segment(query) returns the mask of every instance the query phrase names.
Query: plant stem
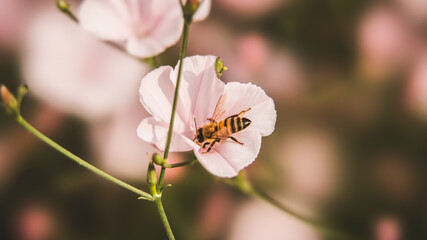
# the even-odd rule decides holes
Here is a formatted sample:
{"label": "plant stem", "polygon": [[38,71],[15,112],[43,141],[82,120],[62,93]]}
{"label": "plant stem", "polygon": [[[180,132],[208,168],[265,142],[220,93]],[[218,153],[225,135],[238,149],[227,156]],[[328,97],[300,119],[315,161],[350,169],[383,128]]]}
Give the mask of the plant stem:
{"label": "plant stem", "polygon": [[36,129],[30,124],[19,114],[16,118],[17,122],[41,140],[50,146],[66,156],[76,162],[80,165],[84,167],[102,177],[122,187],[131,191],[148,200],[152,199],[151,195],[141,190],[136,188],[133,186],[114,177],[99,169],[80,158],[58,144],[40,132]]}
{"label": "plant stem", "polygon": [[198,161],[195,159],[194,159],[190,161],[180,162],[181,163],[167,164],[167,163],[162,167],[169,168],[174,168],[183,166],[190,165]]}
{"label": "plant stem", "polygon": [[156,197],[155,196],[154,201],[156,205],[161,218],[163,224],[167,234],[169,240],[174,240],[175,238],[172,231],[162,204],[161,199],[160,197]]}
{"label": "plant stem", "polygon": [[[177,104],[178,100],[179,89],[182,72],[182,69],[184,58],[186,54],[186,50],[188,41],[189,31],[190,22],[185,18],[184,22],[183,37],[182,46],[180,55],[180,59],[178,69],[178,73],[175,91],[173,104],[171,114],[167,140],[164,154],[163,159],[167,162],[171,141],[173,131],[173,127],[176,109]],[[166,168],[162,166],[161,170],[157,187],[159,189],[158,190],[162,187]]]}

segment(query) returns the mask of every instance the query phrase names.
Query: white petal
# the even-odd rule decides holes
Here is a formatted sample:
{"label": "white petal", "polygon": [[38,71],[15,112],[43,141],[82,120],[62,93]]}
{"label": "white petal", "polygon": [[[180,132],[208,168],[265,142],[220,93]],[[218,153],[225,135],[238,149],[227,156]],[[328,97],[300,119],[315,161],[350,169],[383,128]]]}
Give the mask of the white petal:
{"label": "white petal", "polygon": [[96,0],[87,0],[82,3],[79,12],[79,22],[83,29],[84,29],[98,37],[104,40],[117,41],[122,41],[126,39],[129,34],[129,29],[126,25],[119,7],[122,5],[116,1]]}
{"label": "white petal", "polygon": [[169,121],[172,106],[172,102],[174,91],[175,86],[171,81],[169,76],[172,69],[170,66],[162,66],[150,72],[142,79],[139,91],[140,100],[145,109],[152,115],[158,119],[162,120],[166,122]]}
{"label": "white petal", "polygon": [[225,87],[224,94],[226,95],[226,99],[224,103],[225,107],[225,112],[222,116],[222,119],[232,115],[237,114],[244,110],[251,109],[242,116],[246,117],[252,121],[247,130],[259,132],[263,136],[268,136],[273,132],[276,121],[276,112],[273,100],[259,87],[250,83],[245,84],[236,82],[229,82]]}
{"label": "white petal", "polygon": [[202,2],[199,6],[197,10],[193,16],[193,21],[196,22],[206,19],[209,14],[209,13],[211,9],[211,0],[202,0]]}
{"label": "white petal", "polygon": [[183,27],[183,15],[178,1],[174,0],[159,0],[153,1],[141,0],[137,3],[134,3],[135,7],[129,10],[133,13],[132,22],[128,24],[132,25],[133,32],[127,43],[127,51],[132,54],[144,58],[151,57],[159,54],[169,47],[175,44],[180,38]]}
{"label": "white petal", "polygon": [[[142,120],[140,124],[137,129],[137,133],[138,137],[145,141],[152,143],[155,147],[162,151],[164,151],[166,143],[168,130],[168,123],[161,121],[156,121],[154,117],[150,117]],[[187,138],[178,133],[173,132],[171,141],[170,150],[172,152],[176,152],[189,151],[194,148],[189,144]]]}
{"label": "white petal", "polygon": [[165,47],[169,47],[177,43],[180,38],[182,33],[184,20],[182,10],[180,5],[177,0],[173,0],[159,1],[154,1],[152,9],[154,17],[153,18],[153,23],[148,33],[151,38],[155,39],[161,43]]}
{"label": "white petal", "polygon": [[230,139],[224,141],[216,144],[209,153],[202,153],[207,151],[207,146],[205,149],[195,148],[194,153],[202,165],[212,174],[221,177],[233,177],[237,175],[239,171],[253,162],[258,155],[261,145],[261,138],[260,134],[256,132],[243,130],[243,131],[232,135],[243,144],[242,146]]}
{"label": "white petal", "polygon": [[165,47],[161,42],[156,39],[155,39],[148,37],[143,37],[137,38],[133,37],[128,39],[128,41],[126,45],[126,50],[131,54],[142,58],[146,58],[158,55],[166,49],[166,45]]}
{"label": "white petal", "polygon": [[[203,126],[206,122],[208,117],[211,117],[217,102],[224,89],[224,83],[217,78],[214,68],[216,57],[214,56],[192,56],[184,59],[184,62],[182,74],[182,79],[180,87],[180,100],[177,110],[179,114],[193,131],[194,119],[195,117],[198,127]],[[178,64],[171,77],[173,81],[177,78]]]}
{"label": "white petal", "polygon": [[[216,58],[213,56],[195,56],[185,58],[183,68],[182,77],[175,118],[174,127],[174,131],[184,135],[192,139],[195,131],[194,127],[194,117],[199,126],[205,125],[206,119],[211,116],[219,97],[223,91],[224,83],[216,77],[214,69],[214,63]],[[151,72],[144,77],[142,81],[139,93],[141,102],[148,112],[152,114],[157,119],[166,122],[170,121],[171,108],[173,101],[174,92],[178,69],[178,64],[174,71],[168,66],[163,66]]]}

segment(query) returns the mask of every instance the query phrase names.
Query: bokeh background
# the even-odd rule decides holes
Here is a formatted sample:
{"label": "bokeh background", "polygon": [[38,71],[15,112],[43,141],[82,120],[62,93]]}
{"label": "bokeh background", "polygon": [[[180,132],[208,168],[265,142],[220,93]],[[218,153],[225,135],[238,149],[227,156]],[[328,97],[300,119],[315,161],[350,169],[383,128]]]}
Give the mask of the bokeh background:
{"label": "bokeh background", "polygon": [[[351,1],[326,0],[215,0],[208,20],[191,25],[188,55],[209,54],[220,56],[228,68],[223,77],[224,81],[252,82],[260,86],[274,99],[278,113],[275,133],[264,139],[259,158],[245,170],[253,183],[302,214],[317,219],[362,238],[385,240],[410,239],[427,239],[426,171],[427,163],[427,0]],[[136,137],[136,127],[147,114],[138,101],[138,87],[141,79],[151,67],[94,38],[57,10],[53,0],[0,0],[0,81],[14,91],[20,83],[28,83],[29,95],[24,99],[22,113],[34,126],[59,143],[100,168],[144,189],[148,154],[156,150]],[[166,239],[165,233],[153,203],[137,200],[135,195],[94,175],[42,143],[15,123],[4,111],[0,111],[0,239],[42,240],[47,239]],[[164,193],[165,208],[177,239],[308,239],[330,239],[303,223],[258,200],[246,197],[206,172],[199,164],[166,172],[167,182],[174,185]],[[179,52],[179,44],[158,57],[158,63],[176,66]],[[192,154],[174,154],[171,161],[186,161]],[[79,1],[71,1],[73,11],[78,12]]]}

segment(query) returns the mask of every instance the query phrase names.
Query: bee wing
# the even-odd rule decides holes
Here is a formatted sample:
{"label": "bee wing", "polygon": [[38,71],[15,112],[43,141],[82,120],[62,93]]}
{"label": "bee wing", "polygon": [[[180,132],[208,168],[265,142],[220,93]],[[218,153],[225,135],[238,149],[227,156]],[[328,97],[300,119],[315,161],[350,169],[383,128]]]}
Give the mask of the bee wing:
{"label": "bee wing", "polygon": [[211,119],[215,121],[217,118],[225,112],[224,105],[225,100],[226,96],[225,94],[222,94],[219,99],[216,105],[215,109],[211,118]]}

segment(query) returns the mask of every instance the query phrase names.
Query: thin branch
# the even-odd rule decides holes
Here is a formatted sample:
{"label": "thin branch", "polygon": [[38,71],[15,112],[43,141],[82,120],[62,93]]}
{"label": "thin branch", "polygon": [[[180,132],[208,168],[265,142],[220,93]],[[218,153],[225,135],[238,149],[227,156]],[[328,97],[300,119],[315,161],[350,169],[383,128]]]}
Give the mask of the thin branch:
{"label": "thin branch", "polygon": [[47,144],[56,150],[63,154],[77,163],[98,175],[114,183],[139,195],[144,199],[148,200],[152,200],[152,196],[149,194],[139,189],[138,189],[131,185],[118,179],[99,169],[80,158],[58,144],[40,132],[25,120],[22,116],[18,115],[16,119],[19,124],[20,124],[30,132]]}

